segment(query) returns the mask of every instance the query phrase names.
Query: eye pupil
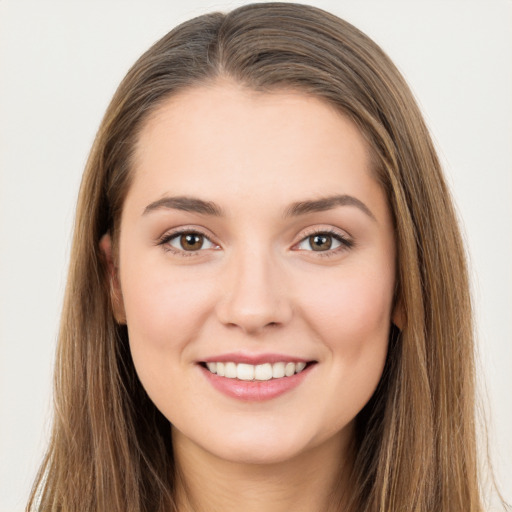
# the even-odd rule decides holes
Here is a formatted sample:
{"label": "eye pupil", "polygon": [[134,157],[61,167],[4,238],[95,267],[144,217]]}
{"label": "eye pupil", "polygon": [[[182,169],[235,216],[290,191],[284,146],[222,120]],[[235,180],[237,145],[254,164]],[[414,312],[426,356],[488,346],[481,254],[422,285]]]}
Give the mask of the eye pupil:
{"label": "eye pupil", "polygon": [[192,251],[201,249],[202,245],[203,245],[204,239],[203,235],[191,233],[181,235],[180,240],[181,245],[184,250]]}
{"label": "eye pupil", "polygon": [[332,243],[332,237],[328,235],[322,234],[315,234],[317,235],[310,236],[309,239],[310,244],[313,251],[321,251],[330,250]]}

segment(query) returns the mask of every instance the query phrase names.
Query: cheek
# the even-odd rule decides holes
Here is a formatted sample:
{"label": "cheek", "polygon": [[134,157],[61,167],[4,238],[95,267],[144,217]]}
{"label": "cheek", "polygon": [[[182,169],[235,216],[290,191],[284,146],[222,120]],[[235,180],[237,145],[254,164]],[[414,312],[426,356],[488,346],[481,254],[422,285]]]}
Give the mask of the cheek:
{"label": "cheek", "polygon": [[125,260],[126,264],[122,271],[122,291],[126,314],[130,348],[134,364],[141,382],[156,404],[165,408],[166,404],[161,402],[168,394],[169,385],[186,385],[185,382],[175,382],[174,376],[181,374],[186,365],[186,352],[190,342],[199,337],[203,316],[208,309],[205,305],[211,295],[206,281],[198,276],[197,279],[190,275],[189,269],[179,272],[171,272],[164,266],[150,262],[146,265],[130,265],[130,261]]}
{"label": "cheek", "polygon": [[[333,394],[343,400],[351,400],[355,408],[360,409],[372,394],[381,376],[386,357],[389,338],[394,280],[392,274],[379,272],[349,271],[344,275],[324,281],[323,286],[315,286],[315,294],[309,294],[308,300],[302,303],[304,314],[317,339],[321,340],[330,355],[332,377],[331,381]],[[339,392],[342,386],[345,392]]]}
{"label": "cheek", "polygon": [[127,266],[124,273],[128,278],[122,281],[122,290],[129,331],[131,332],[134,343],[143,343],[148,346],[163,350],[180,344],[180,339],[193,336],[194,329],[200,324],[200,319],[205,309],[204,304],[209,300],[210,292],[208,287],[204,280],[199,277],[189,276],[190,272],[172,273],[167,269],[163,268],[159,269],[157,265],[149,265],[150,270],[142,271],[140,267],[132,270]]}
{"label": "cheek", "polygon": [[393,290],[393,281],[392,276],[376,272],[353,272],[349,270],[341,275],[327,276],[322,280],[316,282],[313,290],[303,294],[302,307],[303,313],[321,336],[332,345],[333,350],[343,345],[347,350],[358,351],[375,338],[386,339],[390,327]]}
{"label": "cheek", "polygon": [[329,378],[323,392],[331,398],[328,404],[319,404],[333,431],[351,421],[361,410],[373,394],[381,377],[387,355],[391,318],[393,279],[369,273],[355,278],[354,274],[335,280],[338,284],[334,286],[333,281],[325,282],[324,293],[315,293],[304,306],[309,323],[315,333],[317,339],[321,340],[330,355],[329,360]]}
{"label": "cheek", "polygon": [[[124,269],[126,278],[122,283],[131,355],[140,381],[156,406],[169,418],[174,416],[174,411],[187,408],[175,397],[188,396],[186,390],[191,387],[190,375],[185,371],[190,362],[187,356],[187,350],[191,343],[200,336],[200,331],[211,295],[208,284],[202,279],[194,279],[189,275],[185,277],[186,272],[172,273],[157,265],[148,265],[149,270],[141,271],[141,267],[130,269],[128,263]],[[176,389],[173,400],[169,400],[169,389]]]}

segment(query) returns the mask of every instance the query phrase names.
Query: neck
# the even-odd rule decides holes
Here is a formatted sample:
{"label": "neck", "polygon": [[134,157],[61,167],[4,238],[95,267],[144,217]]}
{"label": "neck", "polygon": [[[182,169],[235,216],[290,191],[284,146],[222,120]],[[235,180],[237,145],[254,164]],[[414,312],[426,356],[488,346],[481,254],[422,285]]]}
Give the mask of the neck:
{"label": "neck", "polygon": [[228,461],[219,458],[195,444],[173,429],[173,438],[177,476],[176,480],[178,511],[183,512],[238,512],[242,510],[246,512],[287,512],[292,509],[296,512],[331,512],[343,510],[349,473],[351,468],[349,453],[352,436],[336,437],[289,460],[266,464],[250,464]]}

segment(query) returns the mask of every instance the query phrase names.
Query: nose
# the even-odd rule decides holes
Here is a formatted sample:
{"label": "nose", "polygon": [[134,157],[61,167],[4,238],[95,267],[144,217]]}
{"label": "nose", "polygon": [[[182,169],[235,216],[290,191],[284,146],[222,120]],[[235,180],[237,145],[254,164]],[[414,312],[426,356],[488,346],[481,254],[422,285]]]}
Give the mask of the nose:
{"label": "nose", "polygon": [[223,276],[221,288],[221,297],[216,306],[216,314],[221,323],[230,328],[238,328],[246,334],[255,335],[260,334],[269,328],[273,328],[287,324],[292,317],[293,310],[283,270],[269,255],[263,251],[253,252],[248,251],[243,255],[232,255],[231,262]]}

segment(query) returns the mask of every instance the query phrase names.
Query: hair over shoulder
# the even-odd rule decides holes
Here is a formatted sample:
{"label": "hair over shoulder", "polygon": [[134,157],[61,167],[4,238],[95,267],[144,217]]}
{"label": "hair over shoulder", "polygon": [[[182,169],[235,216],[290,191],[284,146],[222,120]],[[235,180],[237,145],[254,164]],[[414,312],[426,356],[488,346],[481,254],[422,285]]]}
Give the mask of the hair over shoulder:
{"label": "hair over shoulder", "polygon": [[403,329],[393,329],[384,373],[376,393],[358,416],[350,511],[364,512],[481,512],[477,465],[472,314],[464,249],[452,201],[430,136],[416,102],[398,70],[377,44],[349,23],[317,8],[291,3],[250,4],[225,14],[212,13],[187,21],[164,36],[136,61],[118,88],[101,123],[88,160],[80,190],[67,286],[60,329],[55,375],[55,414],[50,444],[36,482],[27,510],[137,512],[176,510],[174,496],[175,475],[169,422],[155,407],[140,384],[130,356],[126,326],[117,324],[110,298],[108,272],[98,242],[109,231],[116,240],[124,199],[130,186],[133,154],[142,125],[162,102],[183,89],[227,78],[253,90],[293,89],[323,99],[356,123],[369,144],[374,174],[387,196],[394,220],[397,251],[397,281],[395,300],[403,313]]}

